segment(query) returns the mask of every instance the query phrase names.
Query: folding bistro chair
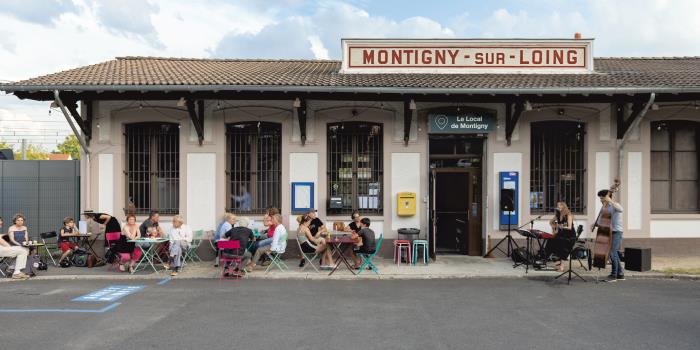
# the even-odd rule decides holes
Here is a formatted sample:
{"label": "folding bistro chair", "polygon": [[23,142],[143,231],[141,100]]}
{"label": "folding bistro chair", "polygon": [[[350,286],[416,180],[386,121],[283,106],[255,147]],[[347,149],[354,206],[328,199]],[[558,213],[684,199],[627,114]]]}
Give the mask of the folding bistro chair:
{"label": "folding bistro chair", "polygon": [[[225,276],[226,268],[231,268],[232,264],[239,268],[240,273],[245,273],[246,275],[245,270],[242,265],[243,257],[241,253],[245,252],[244,248],[241,248],[240,241],[236,240],[220,240],[216,242],[218,250],[219,259],[219,263],[221,268],[220,281],[227,277]],[[224,250],[233,250],[238,254],[233,254],[224,252]]]}
{"label": "folding bistro chair", "polygon": [[203,260],[197,255],[197,250],[205,238],[205,234],[204,230],[197,230],[193,232],[193,241],[183,253],[183,257],[182,259],[183,265],[188,262],[197,262],[197,261],[201,262]]}
{"label": "folding bistro chair", "polygon": [[[131,259],[131,255],[128,253],[115,253],[115,258],[108,268],[108,270],[113,270],[116,266],[116,270],[119,271],[118,265],[120,264],[122,260],[127,260]],[[105,234],[105,238],[107,242],[108,247],[107,249],[111,250],[115,242],[119,240],[121,233],[119,232],[110,232]]]}
{"label": "folding bistro chair", "polygon": [[39,252],[43,248],[46,254],[51,260],[54,266],[57,266],[57,263],[53,256],[56,255],[59,257],[64,253],[59,249],[58,244],[58,236],[56,231],[51,231],[49,232],[40,233],[40,237],[41,241],[44,245],[39,247]]}
{"label": "folding bistro chair", "polygon": [[379,251],[383,240],[383,234],[381,234],[375,246],[375,252],[371,254],[359,253],[357,254],[362,258],[363,262],[359,269],[357,273],[358,275],[368,267],[376,274],[379,274],[378,268],[374,265],[372,261],[376,255]]}
{"label": "folding bistro chair", "polygon": [[320,270],[315,266],[314,261],[319,257],[318,253],[305,253],[302,249],[302,244],[308,242],[308,238],[302,234],[300,235],[298,234],[296,239],[302,258],[306,260],[308,264],[301,268],[302,272],[309,264],[317,273]]}
{"label": "folding bistro chair", "polygon": [[0,257],[0,274],[4,277],[8,277],[6,273],[6,272],[12,264],[15,258],[7,257]]}
{"label": "folding bistro chair", "polygon": [[281,240],[282,250],[278,252],[272,251],[266,253],[267,257],[270,259],[271,263],[267,268],[265,272],[266,274],[272,270],[273,266],[278,268],[283,272],[288,270],[288,267],[282,259],[282,255],[286,250],[287,235],[286,233],[279,239]]}

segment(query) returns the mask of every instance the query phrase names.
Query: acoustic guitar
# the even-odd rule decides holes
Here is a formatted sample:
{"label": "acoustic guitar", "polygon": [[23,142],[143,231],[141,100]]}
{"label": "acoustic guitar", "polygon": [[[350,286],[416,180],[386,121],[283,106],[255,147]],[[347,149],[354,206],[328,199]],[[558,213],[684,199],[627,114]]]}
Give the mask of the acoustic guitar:
{"label": "acoustic guitar", "polygon": [[[611,250],[612,242],[612,217],[610,212],[604,206],[599,213],[596,222],[593,226],[593,228],[597,227],[596,237],[594,247],[593,266],[601,269],[605,268]],[[619,179],[615,179],[613,184],[610,188],[610,196],[619,191],[620,183]]]}

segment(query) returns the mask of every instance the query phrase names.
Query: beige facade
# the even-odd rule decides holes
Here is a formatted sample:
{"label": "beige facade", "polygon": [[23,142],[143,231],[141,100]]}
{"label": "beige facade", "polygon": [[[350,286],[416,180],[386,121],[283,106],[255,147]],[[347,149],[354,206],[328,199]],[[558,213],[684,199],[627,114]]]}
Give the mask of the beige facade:
{"label": "beige facade", "polygon": [[[455,108],[455,103],[417,103],[408,144],[403,141],[403,104],[399,102],[309,100],[307,108],[307,141],[302,145],[296,113],[291,100],[267,101],[205,101],[204,143],[200,146],[186,109],[176,107],[176,101],[149,101],[146,105],[133,101],[100,101],[94,103],[93,138],[89,160],[82,162],[82,208],[110,212],[123,219],[126,203],[124,126],[129,123],[151,121],[171,122],[180,124],[180,165],[179,204],[180,212],[195,229],[213,229],[225,210],[227,189],[225,178],[225,123],[245,121],[269,121],[282,123],[282,188],[281,207],[285,222],[292,231],[297,227],[291,211],[291,181],[315,182],[315,202],[321,218],[328,222],[349,220],[348,216],[327,216],[327,158],[326,132],[328,123],[343,121],[369,121],[383,123],[383,216],[371,216],[374,230],[388,239],[396,239],[399,227],[420,227],[423,237],[429,226],[428,199],[429,189],[428,112],[436,108]],[[601,205],[595,195],[598,189],[608,188],[615,177],[619,177],[623,184],[618,199],[625,208],[624,223],[626,238],[700,238],[700,214],[652,214],[650,202],[650,122],[666,118],[672,110],[673,119],[700,120],[700,115],[696,109],[661,105],[656,111],[651,109],[625,145],[618,175],[618,142],[616,133],[614,104],[596,104],[543,105],[523,113],[515,129],[510,147],[505,142],[504,104],[459,104],[497,110],[498,127],[486,136],[483,161],[482,204],[482,238],[498,239],[505,234],[498,227],[498,189],[497,176],[499,171],[516,171],[520,173],[519,224],[536,218],[529,208],[530,158],[530,122],[550,120],[577,120],[585,126],[585,212],[576,215],[576,224],[584,225],[584,235],[588,233]],[[417,193],[417,214],[413,217],[396,216],[396,193],[405,191]],[[535,222],[535,228],[548,229],[548,214]]]}

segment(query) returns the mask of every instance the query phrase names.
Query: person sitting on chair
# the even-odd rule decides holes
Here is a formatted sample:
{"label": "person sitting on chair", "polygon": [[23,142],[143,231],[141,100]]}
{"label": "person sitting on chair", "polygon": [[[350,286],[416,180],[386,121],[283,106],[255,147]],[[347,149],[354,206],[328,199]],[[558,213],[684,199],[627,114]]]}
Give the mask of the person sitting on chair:
{"label": "person sitting on chair", "polygon": [[175,215],[172,220],[172,226],[168,234],[170,244],[169,247],[169,264],[164,265],[167,270],[172,266],[173,270],[170,276],[177,276],[179,272],[182,262],[182,257],[183,251],[187,249],[193,240],[193,233],[189,226],[184,224],[184,218],[180,215]]}
{"label": "person sitting on chair", "polygon": [[73,217],[66,217],[63,221],[63,227],[60,229],[57,241],[59,249],[63,252],[59,260],[59,263],[65,259],[77,249],[78,249],[78,245],[75,237],[71,237],[74,233],[74,228],[75,223]]}
{"label": "person sitting on chair", "polygon": [[7,258],[15,258],[15,268],[11,278],[16,279],[24,280],[30,278],[30,276],[21,271],[26,268],[27,260],[29,252],[26,248],[17,246],[13,246],[8,243],[5,239],[7,235],[2,232],[3,219],[0,216],[0,257]]}
{"label": "person sitting on chair", "polygon": [[567,259],[569,253],[574,239],[575,239],[574,222],[574,218],[565,202],[558,202],[555,210],[555,214],[550,221],[550,224],[554,238],[550,239],[545,247],[547,257],[553,254],[559,258],[558,271],[563,273],[564,269],[563,261]]}
{"label": "person sitting on chair", "polygon": [[258,247],[255,253],[251,262],[247,265],[246,270],[247,272],[251,272],[255,267],[262,256],[267,253],[272,252],[282,253],[286,247],[286,242],[282,242],[282,237],[287,235],[286,229],[282,223],[282,216],[279,214],[274,214],[271,218],[271,224],[275,226],[275,230],[272,237],[269,245],[267,244]]}
{"label": "person sitting on chair", "polygon": [[[321,268],[324,269],[332,268],[334,264],[332,258],[332,254],[320,232],[313,234],[310,227],[315,219],[308,214],[299,217],[298,220],[300,225],[297,234],[305,236],[307,240],[300,245],[305,254],[322,254],[321,261]],[[304,267],[305,258],[304,260],[303,256],[299,266]]]}
{"label": "person sitting on chair", "polygon": [[[238,252],[234,252],[233,249],[228,249],[223,251],[223,255],[229,254],[236,257],[242,257],[241,267],[245,267],[253,255],[247,250],[248,243],[255,238],[253,232],[249,227],[249,219],[245,217],[237,219],[237,226],[232,228],[223,235],[222,239],[229,240],[238,240],[240,243],[240,248]],[[238,272],[240,268],[236,267],[234,273]]]}
{"label": "person sitting on chair", "polygon": [[374,231],[369,228],[371,222],[369,218],[361,218],[359,225],[359,230],[351,236],[358,241],[355,245],[351,256],[355,265],[354,267],[358,269],[361,267],[362,261],[358,253],[365,254],[371,254],[375,253],[375,235]]}
{"label": "person sitting on chair", "polygon": [[349,232],[357,232],[360,230],[360,226],[361,218],[360,214],[357,210],[353,210],[351,214],[351,223],[347,226],[345,226],[344,231]]}

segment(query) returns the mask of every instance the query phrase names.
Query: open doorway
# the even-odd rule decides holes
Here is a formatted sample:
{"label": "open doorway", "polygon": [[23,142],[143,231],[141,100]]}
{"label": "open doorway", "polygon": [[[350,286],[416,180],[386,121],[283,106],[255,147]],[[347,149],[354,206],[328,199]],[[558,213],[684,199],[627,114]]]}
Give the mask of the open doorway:
{"label": "open doorway", "polygon": [[459,254],[479,256],[482,254],[482,166],[484,138],[470,135],[431,135],[429,141],[430,166],[429,181],[430,191],[429,212],[430,250],[433,257],[437,254]]}

